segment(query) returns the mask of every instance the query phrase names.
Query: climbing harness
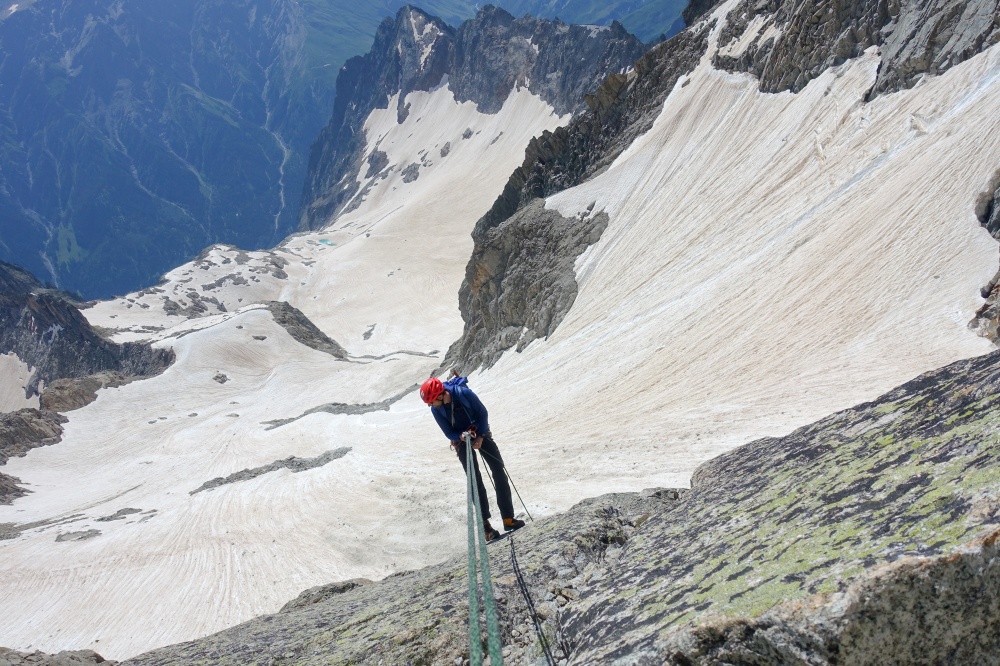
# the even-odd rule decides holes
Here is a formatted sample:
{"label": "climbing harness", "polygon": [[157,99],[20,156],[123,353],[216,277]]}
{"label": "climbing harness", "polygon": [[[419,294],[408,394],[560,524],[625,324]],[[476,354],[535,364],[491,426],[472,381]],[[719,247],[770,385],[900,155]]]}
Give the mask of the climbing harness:
{"label": "climbing harness", "polygon": [[[483,522],[483,515],[478,493],[475,489],[475,465],[467,464],[467,508],[468,540],[469,616],[470,666],[482,666],[483,658],[480,627],[479,589],[476,580],[476,547],[478,543],[483,601],[487,631],[487,642],[491,666],[502,666],[503,662],[498,617],[491,579]],[[473,461],[472,436],[468,433],[463,433],[466,447],[467,460]]]}

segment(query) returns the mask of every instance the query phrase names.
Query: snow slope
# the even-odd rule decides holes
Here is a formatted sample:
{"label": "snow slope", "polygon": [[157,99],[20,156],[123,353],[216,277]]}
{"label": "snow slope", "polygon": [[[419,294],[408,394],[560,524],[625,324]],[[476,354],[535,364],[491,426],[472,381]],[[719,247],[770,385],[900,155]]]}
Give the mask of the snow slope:
{"label": "snow slope", "polygon": [[[464,491],[458,464],[415,394],[356,415],[318,412],[273,428],[275,419],[292,419],[323,403],[373,404],[396,397],[437,367],[462,328],[456,296],[471,249],[470,229],[498,195],[529,137],[560,122],[545,105],[523,91],[514,93],[498,116],[481,116],[443,88],[410,96],[411,112],[401,126],[391,110],[369,118],[369,148],[385,151],[395,168],[367,194],[364,203],[321,232],[292,237],[269,255],[221,247],[168,275],[162,290],[103,303],[86,312],[92,323],[119,330],[117,339],[155,339],[176,349],[178,362],[160,377],[101,392],[97,401],[71,414],[63,442],[9,462],[4,471],[28,482],[33,493],[0,510],[0,523],[66,519],[1,543],[0,644],[21,649],[92,648],[113,659],[201,635],[275,609],[304,588],[337,579],[378,576],[436,561],[463,549]],[[593,203],[611,216],[605,235],[578,260],[579,297],[556,332],[473,377],[512,475],[533,513],[547,514],[599,493],[685,483],[694,466],[721,451],[762,435],[777,435],[880,393],[922,372],[992,348],[966,328],[997,265],[997,245],[979,226],[972,207],[1000,165],[1000,50],[995,48],[907,91],[861,102],[876,73],[870,55],[822,75],[799,94],[762,95],[751,78],[713,70],[707,58],[669,97],[658,122],[602,175],[547,200],[546,206],[571,215]],[[288,300],[349,351],[344,361],[296,343],[256,301]],[[306,472],[282,470],[191,495],[205,481],[295,455],[307,459],[346,445],[348,455]],[[163,296],[188,309],[190,288],[218,299],[192,320],[163,312]],[[418,180],[404,183],[402,170],[420,163]],[[98,521],[124,508],[139,509],[119,520]]]}

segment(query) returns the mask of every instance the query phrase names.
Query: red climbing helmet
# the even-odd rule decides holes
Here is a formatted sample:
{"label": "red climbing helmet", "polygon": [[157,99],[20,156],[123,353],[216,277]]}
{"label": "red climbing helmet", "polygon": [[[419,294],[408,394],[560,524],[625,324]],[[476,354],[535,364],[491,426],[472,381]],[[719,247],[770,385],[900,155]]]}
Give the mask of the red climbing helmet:
{"label": "red climbing helmet", "polygon": [[432,377],[424,382],[420,389],[420,396],[425,403],[429,405],[433,403],[444,391],[443,383],[438,378]]}

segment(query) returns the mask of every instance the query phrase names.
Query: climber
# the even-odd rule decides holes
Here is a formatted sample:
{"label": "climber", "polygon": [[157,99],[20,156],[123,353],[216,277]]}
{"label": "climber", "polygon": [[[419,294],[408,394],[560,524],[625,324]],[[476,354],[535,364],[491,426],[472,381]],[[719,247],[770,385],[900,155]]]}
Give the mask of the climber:
{"label": "climber", "polygon": [[[524,522],[515,518],[509,484],[501,454],[490,432],[487,410],[473,391],[467,386],[467,378],[456,376],[445,382],[433,377],[425,381],[420,389],[420,395],[424,402],[431,407],[432,414],[458,456],[463,468],[468,473],[463,435],[468,432],[472,437],[472,449],[479,450],[492,473],[499,507],[505,532],[509,532],[524,526]],[[473,464],[483,516],[484,529],[487,542],[497,538],[501,535],[491,526],[488,499],[476,456],[473,454]]]}

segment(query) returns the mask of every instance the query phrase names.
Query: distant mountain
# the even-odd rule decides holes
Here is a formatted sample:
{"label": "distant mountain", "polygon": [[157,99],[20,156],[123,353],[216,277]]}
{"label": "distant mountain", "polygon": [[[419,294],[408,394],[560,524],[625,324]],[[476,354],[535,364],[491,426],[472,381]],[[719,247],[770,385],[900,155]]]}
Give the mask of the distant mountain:
{"label": "distant mountain", "polygon": [[[160,275],[216,241],[251,249],[271,247],[296,228],[309,147],[330,117],[337,73],[346,59],[369,50],[379,22],[405,5],[402,0],[363,2],[304,0],[181,0],[171,3],[46,0],[9,5],[0,15],[0,141],[0,259],[22,264],[42,279],[92,298],[124,293],[155,282]],[[675,2],[574,3],[524,2],[503,3],[516,14],[558,15],[566,22],[607,24],[620,17],[646,41],[667,30],[680,14]],[[429,0],[421,6],[451,25],[475,15],[476,4],[467,0]]]}
{"label": "distant mountain", "polygon": [[379,163],[381,152],[366,146],[365,121],[375,108],[386,108],[397,93],[397,115],[401,122],[407,116],[406,94],[416,91],[427,91],[445,82],[457,101],[473,101],[481,113],[495,114],[515,88],[525,88],[550,104],[560,116],[586,109],[585,98],[609,75],[630,68],[646,47],[618,23],[600,29],[526,17],[518,18],[489,4],[456,29],[413,7],[401,9],[395,19],[382,21],[370,53],[349,60],[339,75],[333,116],[313,147],[301,211],[302,228],[319,228],[350,204],[361,187],[359,179],[378,181],[387,165]]}

